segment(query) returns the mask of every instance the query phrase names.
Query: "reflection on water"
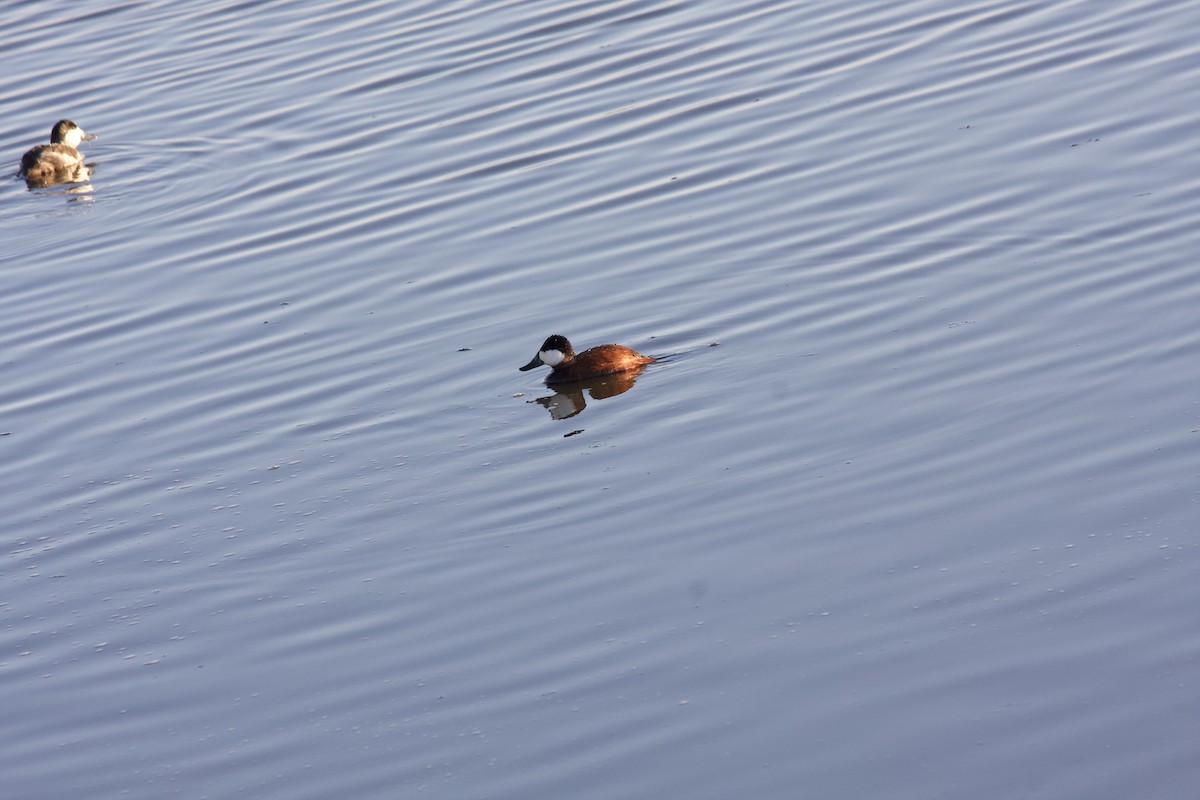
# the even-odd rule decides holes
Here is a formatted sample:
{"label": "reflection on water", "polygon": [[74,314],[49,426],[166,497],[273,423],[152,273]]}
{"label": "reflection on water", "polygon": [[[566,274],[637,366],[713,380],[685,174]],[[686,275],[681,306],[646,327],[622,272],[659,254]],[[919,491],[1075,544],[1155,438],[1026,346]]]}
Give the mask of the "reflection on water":
{"label": "reflection on water", "polygon": [[533,401],[547,409],[554,420],[568,419],[581,413],[586,407],[585,391],[593,400],[603,400],[623,393],[631,389],[644,368],[643,366],[630,371],[567,384],[554,384],[555,394],[537,398]]}

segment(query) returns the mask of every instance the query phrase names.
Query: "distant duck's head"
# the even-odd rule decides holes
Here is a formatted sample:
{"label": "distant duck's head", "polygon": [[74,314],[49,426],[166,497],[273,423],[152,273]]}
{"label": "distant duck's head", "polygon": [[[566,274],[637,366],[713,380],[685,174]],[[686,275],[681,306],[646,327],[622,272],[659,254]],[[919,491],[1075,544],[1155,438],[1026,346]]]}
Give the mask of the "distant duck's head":
{"label": "distant duck's head", "polygon": [[62,144],[76,149],[81,142],[95,139],[98,135],[87,133],[75,123],[67,118],[55,124],[51,133],[51,144]]}

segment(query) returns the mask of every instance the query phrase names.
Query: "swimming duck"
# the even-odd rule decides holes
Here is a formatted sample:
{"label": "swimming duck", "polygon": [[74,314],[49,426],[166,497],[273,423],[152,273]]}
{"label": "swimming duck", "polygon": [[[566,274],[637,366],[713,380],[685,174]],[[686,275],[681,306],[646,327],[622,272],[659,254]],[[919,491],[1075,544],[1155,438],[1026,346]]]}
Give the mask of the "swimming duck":
{"label": "swimming duck", "polygon": [[35,146],[23,155],[19,174],[32,186],[48,186],[53,184],[87,179],[88,173],[81,153],[76,149],[82,141],[95,139],[97,134],[88,134],[73,121],[65,119],[58,122],[52,129],[50,143]]}
{"label": "swimming duck", "polygon": [[630,348],[615,344],[605,344],[592,347],[577,355],[569,341],[561,335],[553,335],[546,339],[538,352],[528,364],[519,368],[522,372],[543,365],[551,367],[551,374],[546,378],[546,383],[561,383],[584,380],[595,377],[634,370],[654,361],[655,358],[643,355]]}

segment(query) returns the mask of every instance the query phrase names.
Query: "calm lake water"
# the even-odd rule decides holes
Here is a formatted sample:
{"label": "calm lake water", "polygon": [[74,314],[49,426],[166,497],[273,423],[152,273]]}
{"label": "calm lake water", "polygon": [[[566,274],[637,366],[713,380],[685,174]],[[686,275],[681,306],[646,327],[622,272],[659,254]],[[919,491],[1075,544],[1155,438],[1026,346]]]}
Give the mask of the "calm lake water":
{"label": "calm lake water", "polygon": [[[1125,3],[954,1],[253,2],[81,3],[61,0],[0,6],[4,173],[63,116],[101,135],[83,148],[94,167],[90,184],[30,191],[16,176],[0,181],[0,768],[6,798],[864,798],[1192,798],[1200,786],[1200,39],[1200,5],[1190,0]],[[557,394],[521,367],[554,332],[582,347],[616,341],[663,358],[628,385]]]}

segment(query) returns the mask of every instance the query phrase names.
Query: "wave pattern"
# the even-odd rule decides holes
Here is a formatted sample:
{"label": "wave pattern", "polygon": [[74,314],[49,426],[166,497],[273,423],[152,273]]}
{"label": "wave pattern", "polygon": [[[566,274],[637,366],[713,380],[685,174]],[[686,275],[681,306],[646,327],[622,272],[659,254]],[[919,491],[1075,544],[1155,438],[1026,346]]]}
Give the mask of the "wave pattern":
{"label": "wave pattern", "polygon": [[[697,2],[123,3],[97,10],[61,0],[0,8],[6,40],[2,139],[10,166],[63,115],[101,134],[84,149],[94,168],[89,192],[0,184],[0,514],[6,520],[0,574],[1,773],[14,796],[490,797],[785,796],[1013,797],[1174,796],[1195,785],[1192,607],[1197,605],[1196,385],[1200,170],[1192,108],[1200,107],[1200,9],[1185,0],[1104,6],[1067,2]],[[566,333],[579,346],[619,340],[661,357],[622,395],[557,397],[518,368],[549,333]]]}

